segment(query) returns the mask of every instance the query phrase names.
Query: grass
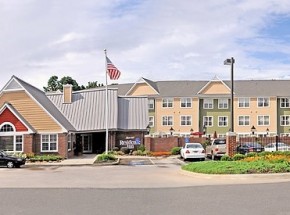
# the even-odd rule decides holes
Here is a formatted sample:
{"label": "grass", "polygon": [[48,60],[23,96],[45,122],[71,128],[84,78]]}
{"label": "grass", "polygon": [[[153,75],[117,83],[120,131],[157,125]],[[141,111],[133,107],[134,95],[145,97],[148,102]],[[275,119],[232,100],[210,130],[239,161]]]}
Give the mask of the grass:
{"label": "grass", "polygon": [[290,172],[290,154],[288,153],[283,154],[279,153],[267,153],[258,155],[246,157],[244,159],[236,161],[211,161],[199,162],[191,163],[182,167],[182,169],[187,171],[200,173],[211,174],[242,174],[265,173],[281,173]]}

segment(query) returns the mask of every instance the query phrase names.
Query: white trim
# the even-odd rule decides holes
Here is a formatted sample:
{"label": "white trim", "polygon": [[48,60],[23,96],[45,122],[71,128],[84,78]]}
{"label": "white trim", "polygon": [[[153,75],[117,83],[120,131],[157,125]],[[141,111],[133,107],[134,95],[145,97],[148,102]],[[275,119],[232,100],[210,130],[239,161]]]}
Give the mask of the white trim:
{"label": "white trim", "polygon": [[[174,116],[172,115],[162,115],[161,118],[161,126],[174,126]],[[163,117],[168,117],[166,118],[171,117],[172,117],[172,125],[163,125]],[[169,122],[169,120],[166,121]]]}
{"label": "white trim", "polygon": [[145,81],[143,77],[141,77],[138,81],[133,84],[133,85],[125,95],[126,96],[128,96],[135,87],[137,84],[146,83],[152,90],[156,92],[156,94],[160,95],[159,94],[146,80]]}
{"label": "white trim", "polygon": [[[214,117],[212,116],[203,116],[203,122],[202,126],[209,127],[213,127],[214,125]],[[206,117],[210,117],[212,120],[211,119],[212,125],[211,126],[207,125],[205,125],[205,119]]]}
{"label": "white trim", "polygon": [[[257,100],[257,108],[269,108],[270,106],[270,97],[257,97],[256,102]],[[263,106],[259,106],[259,101],[258,100],[260,99],[258,98],[263,99]],[[264,100],[267,99],[268,99],[268,106],[264,106]]]}
{"label": "white trim", "polygon": [[[250,108],[250,102],[251,98],[249,97],[238,97],[238,104],[238,108],[246,108],[244,109],[249,108]],[[240,102],[239,101],[241,99],[248,99],[249,101],[248,102],[249,106],[247,107],[241,107],[239,106]],[[244,102],[243,104],[245,104]]]}
{"label": "white trim", "polygon": [[[257,126],[270,126],[271,122],[270,124],[270,115],[257,115]],[[269,117],[269,124],[265,125],[265,122],[264,124],[265,120],[264,119],[265,117]],[[263,117],[263,125],[260,125],[259,122],[259,117]]]}
{"label": "white trim", "polygon": [[[40,151],[43,152],[58,152],[58,143],[59,145],[58,140],[58,133],[52,133],[48,134],[44,133],[40,133],[40,138],[41,142]],[[48,135],[49,138],[48,143],[48,147],[49,149],[47,150],[43,150],[43,145],[42,136],[44,135]],[[56,135],[56,150],[50,150],[50,144],[51,144],[50,137],[52,135]]]}
{"label": "white trim", "polygon": [[[218,116],[218,127],[228,127],[229,121],[228,123],[228,118],[230,117],[226,116]],[[222,126],[219,125],[220,119],[220,117],[226,118],[226,125],[220,125]]]}
{"label": "white trim", "polygon": [[[173,97],[169,97],[167,98],[162,98],[161,105],[162,105],[161,108],[167,109],[174,108],[174,98]],[[168,107],[168,99],[172,99],[172,107]],[[163,103],[165,103],[162,101],[166,99],[167,100],[166,105],[167,103],[167,107],[163,107]]]}
{"label": "white trim", "polygon": [[[148,116],[149,120],[148,118],[149,124],[150,127],[155,127],[155,116]],[[153,123],[154,124],[150,125],[150,117],[154,118],[153,119],[152,123],[153,121]]]}
{"label": "white trim", "polygon": [[[238,121],[237,125],[240,126],[250,126],[251,123],[250,122],[251,120],[250,115],[238,115],[237,118],[238,116],[237,121]],[[239,122],[240,122],[239,117],[249,117],[249,125],[245,125],[244,123],[244,125],[240,125]],[[245,121],[246,120],[242,121],[245,122]]]}
{"label": "white trim", "polygon": [[[180,115],[180,126],[184,127],[188,126],[192,126],[193,122],[192,121],[192,117],[193,119],[192,115]],[[181,118],[183,117],[190,117],[190,125],[182,125],[182,119]],[[186,121],[187,121],[187,120],[186,119]]]}
{"label": "white trim", "polygon": [[[218,98],[218,109],[222,109],[225,110],[225,109],[229,109],[229,99],[227,98]],[[225,103],[223,102],[224,103],[220,103],[220,100],[226,101],[226,105],[227,107],[226,108],[224,107],[220,108],[220,106],[219,108],[220,104],[222,104],[224,106]]]}
{"label": "white trim", "polygon": [[[279,98],[280,102],[279,101],[280,105],[281,110],[282,109],[286,108],[290,108],[290,102],[290,98],[288,97],[283,97]],[[288,104],[289,106],[287,107],[281,107],[282,101],[281,103],[282,99],[288,99]]]}
{"label": "white trim", "polygon": [[230,87],[229,87],[220,79],[219,79],[216,75],[213,79],[206,83],[208,84],[204,85],[204,87],[202,87],[202,89],[197,92],[197,94],[201,94],[204,89],[213,82],[221,82],[229,91],[230,92],[231,91]]}
{"label": "white trim", "polygon": [[[191,97],[181,97],[180,100],[180,108],[188,109],[192,108],[192,104],[193,102]],[[190,107],[189,107],[185,106],[187,107],[182,107],[181,103],[182,105],[182,99],[187,99],[185,100],[190,99]],[[186,105],[189,104],[186,100],[186,104],[185,102]]]}
{"label": "white trim", "polygon": [[[214,109],[214,99],[207,98],[203,98],[203,109]],[[205,108],[205,100],[211,101],[211,103],[207,103],[207,104],[211,104],[213,106],[210,108]]]}

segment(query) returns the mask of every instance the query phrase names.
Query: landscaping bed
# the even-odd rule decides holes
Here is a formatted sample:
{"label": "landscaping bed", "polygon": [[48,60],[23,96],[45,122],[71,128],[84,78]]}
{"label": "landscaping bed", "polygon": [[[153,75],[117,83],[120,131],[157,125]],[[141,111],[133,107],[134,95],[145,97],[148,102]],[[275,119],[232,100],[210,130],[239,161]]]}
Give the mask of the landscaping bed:
{"label": "landscaping bed", "polygon": [[200,173],[211,174],[246,174],[277,173],[285,173],[290,172],[290,152],[264,152],[260,153],[250,153],[246,156],[244,155],[236,154],[232,159],[226,156],[219,161],[209,161],[192,163],[182,166],[182,169],[187,171]]}

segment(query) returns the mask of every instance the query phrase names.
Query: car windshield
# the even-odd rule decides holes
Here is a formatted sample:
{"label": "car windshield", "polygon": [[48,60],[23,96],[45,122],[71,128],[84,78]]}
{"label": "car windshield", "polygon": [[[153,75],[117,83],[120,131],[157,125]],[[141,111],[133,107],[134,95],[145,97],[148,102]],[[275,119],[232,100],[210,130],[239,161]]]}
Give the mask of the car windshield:
{"label": "car windshield", "polygon": [[201,148],[203,147],[199,144],[187,144],[186,148]]}
{"label": "car windshield", "polygon": [[216,139],[215,141],[214,139],[214,144],[218,145],[222,144],[226,144],[226,140],[224,139]]}

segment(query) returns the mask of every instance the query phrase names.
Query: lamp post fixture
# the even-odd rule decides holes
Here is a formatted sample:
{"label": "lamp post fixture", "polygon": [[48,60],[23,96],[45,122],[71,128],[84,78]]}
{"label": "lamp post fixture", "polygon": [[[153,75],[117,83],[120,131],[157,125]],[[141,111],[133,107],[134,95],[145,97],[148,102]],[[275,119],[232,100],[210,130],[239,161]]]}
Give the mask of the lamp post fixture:
{"label": "lamp post fixture", "polygon": [[266,131],[266,136],[270,135],[269,134],[269,128],[267,128]]}
{"label": "lamp post fixture", "polygon": [[204,123],[203,128],[203,133],[205,136],[206,132],[206,125]]}
{"label": "lamp post fixture", "polygon": [[192,134],[194,130],[191,128],[190,130],[190,134]]}
{"label": "lamp post fixture", "polygon": [[252,135],[254,135],[254,134],[256,130],[256,127],[255,129],[254,124],[251,128]]}
{"label": "lamp post fixture", "polygon": [[150,133],[150,128],[151,130],[149,123],[146,128],[147,135],[148,134]]}
{"label": "lamp post fixture", "polygon": [[170,132],[171,137],[174,131],[173,127],[172,126],[169,130]]}
{"label": "lamp post fixture", "polygon": [[234,66],[235,60],[232,56],[230,59],[226,59],[224,62],[224,65],[231,65],[231,132],[234,132],[234,97],[233,93],[234,89]]}

